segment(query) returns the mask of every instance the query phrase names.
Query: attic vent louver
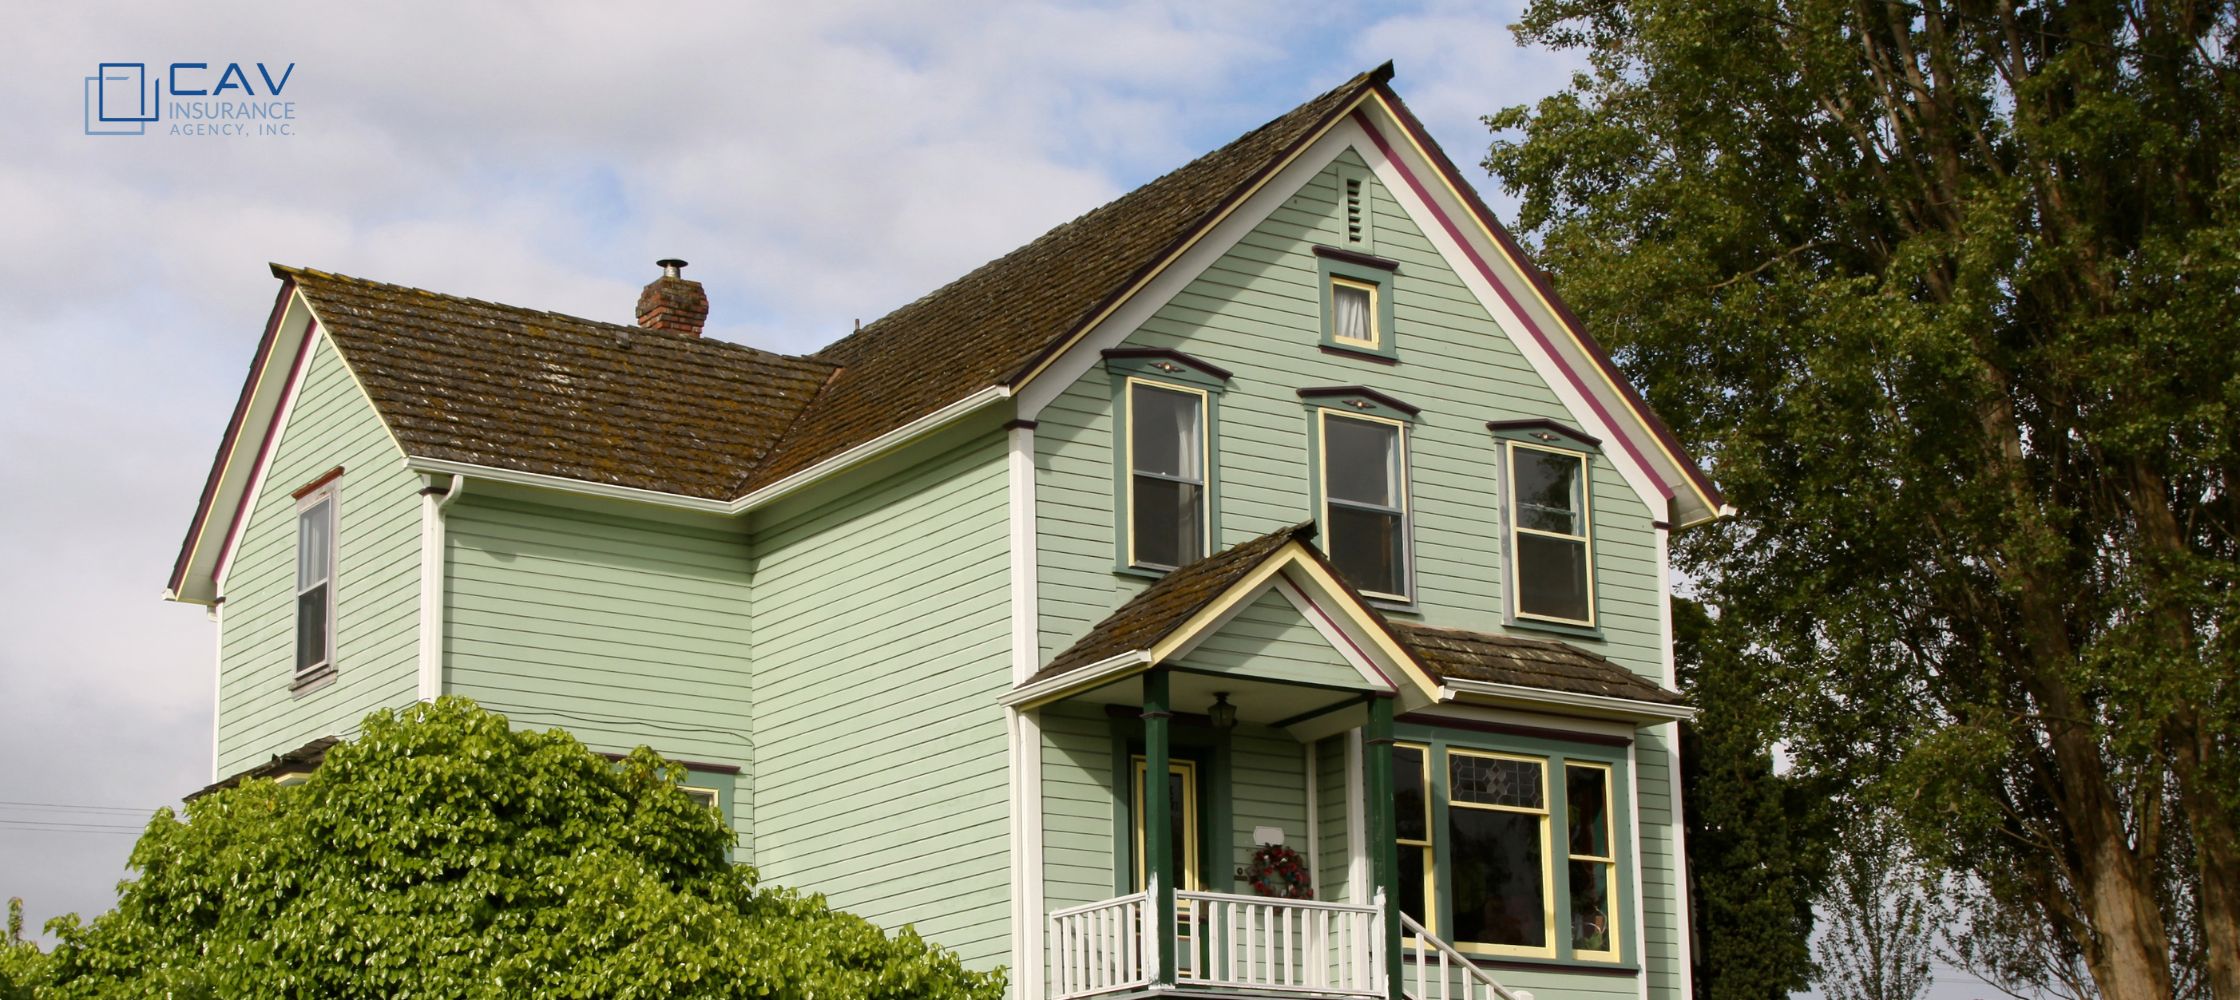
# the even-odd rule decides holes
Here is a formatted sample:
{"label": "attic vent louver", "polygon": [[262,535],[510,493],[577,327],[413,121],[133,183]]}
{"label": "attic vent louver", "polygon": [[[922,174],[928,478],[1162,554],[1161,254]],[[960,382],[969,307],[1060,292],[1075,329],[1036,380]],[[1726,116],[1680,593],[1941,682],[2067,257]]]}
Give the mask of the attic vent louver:
{"label": "attic vent louver", "polygon": [[1346,229],[1346,242],[1350,244],[1362,244],[1365,240],[1365,229],[1362,196],[1362,183],[1358,177],[1347,177],[1344,181],[1344,206]]}

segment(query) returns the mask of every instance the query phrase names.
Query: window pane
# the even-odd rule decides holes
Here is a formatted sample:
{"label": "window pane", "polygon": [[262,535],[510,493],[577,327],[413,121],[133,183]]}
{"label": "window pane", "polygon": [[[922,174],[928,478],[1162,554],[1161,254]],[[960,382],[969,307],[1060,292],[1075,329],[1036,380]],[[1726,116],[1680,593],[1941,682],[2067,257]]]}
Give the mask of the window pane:
{"label": "window pane", "polygon": [[1610,818],[1607,814],[1607,788],[1608,772],[1599,767],[1566,767],[1566,805],[1569,854],[1610,858]]}
{"label": "window pane", "polygon": [[331,534],[331,499],[322,501],[302,511],[299,517],[297,587],[299,591],[325,579],[330,568]]}
{"label": "window pane", "polygon": [[1518,610],[1523,613],[1583,621],[1590,620],[1587,579],[1586,548],[1585,542],[1519,533],[1515,537],[1518,580]]}
{"label": "window pane", "polygon": [[1192,808],[1184,775],[1170,771],[1168,784],[1169,800],[1169,825],[1170,855],[1173,860],[1173,870],[1178,873],[1176,889],[1189,889],[1197,884],[1189,864],[1192,853],[1188,848],[1188,811]]}
{"label": "window pane", "polygon": [[1195,395],[1137,384],[1133,386],[1131,425],[1134,471],[1154,473],[1191,480],[1202,480],[1202,449],[1200,445],[1200,398]]}
{"label": "window pane", "polygon": [[1395,746],[1394,751],[1394,773],[1396,796],[1397,836],[1402,841],[1428,841],[1428,806],[1424,784],[1423,753],[1421,747]]}
{"label": "window pane", "polygon": [[1356,588],[1372,592],[1397,595],[1405,593],[1402,515],[1333,505],[1325,539],[1332,562]]}
{"label": "window pane", "polygon": [[1573,949],[1600,952],[1613,950],[1610,934],[1610,877],[1612,865],[1597,861],[1573,861],[1568,863],[1571,906],[1570,921]]}
{"label": "window pane", "polygon": [[1449,753],[1450,779],[1449,796],[1451,802],[1538,809],[1545,807],[1542,785],[1543,766],[1540,762]]}
{"label": "window pane", "polygon": [[1449,810],[1452,868],[1450,883],[1454,917],[1453,940],[1541,948],[1548,944],[1546,921],[1547,888],[1544,880],[1541,815],[1465,808]]}
{"label": "window pane", "polygon": [[1580,490],[1583,483],[1583,461],[1577,457],[1519,448],[1514,450],[1513,485],[1517,507],[1516,522],[1523,527],[1574,535],[1583,534],[1580,516],[1583,506]]}
{"label": "window pane", "polygon": [[297,652],[295,666],[299,672],[327,660],[327,585],[321,584],[298,595],[296,648]]}
{"label": "window pane", "polygon": [[1140,565],[1181,566],[1201,559],[1204,539],[1203,486],[1178,481],[1139,476],[1134,479],[1133,518],[1135,559]]}
{"label": "window pane", "polygon": [[1399,868],[1397,894],[1400,910],[1428,928],[1431,922],[1426,915],[1426,888],[1424,869],[1430,858],[1430,851],[1425,848],[1404,846],[1399,849]]}
{"label": "window pane", "polygon": [[1375,338],[1371,325],[1371,295],[1367,290],[1342,284],[1332,284],[1333,334],[1336,338],[1372,343]]}
{"label": "window pane", "polygon": [[1330,498],[1390,508],[1399,507],[1398,483],[1400,479],[1399,428],[1392,425],[1332,416],[1324,419],[1325,447],[1325,485]]}

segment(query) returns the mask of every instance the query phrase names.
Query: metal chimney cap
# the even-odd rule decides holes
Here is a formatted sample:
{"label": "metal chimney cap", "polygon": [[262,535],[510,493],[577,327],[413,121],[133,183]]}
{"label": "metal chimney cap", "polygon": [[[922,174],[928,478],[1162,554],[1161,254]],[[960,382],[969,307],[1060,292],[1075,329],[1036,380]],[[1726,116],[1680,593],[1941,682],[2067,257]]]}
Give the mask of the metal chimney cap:
{"label": "metal chimney cap", "polygon": [[663,269],[664,277],[673,278],[681,278],[681,269],[687,266],[688,262],[684,260],[675,258],[668,258],[656,261],[656,265]]}

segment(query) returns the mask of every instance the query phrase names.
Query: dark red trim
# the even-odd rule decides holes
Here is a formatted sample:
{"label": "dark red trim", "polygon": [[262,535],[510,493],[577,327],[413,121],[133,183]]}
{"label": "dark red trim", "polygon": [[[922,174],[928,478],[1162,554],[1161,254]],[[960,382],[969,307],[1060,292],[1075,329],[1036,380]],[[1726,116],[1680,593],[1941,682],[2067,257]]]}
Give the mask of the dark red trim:
{"label": "dark red trim", "polygon": [[1029,357],[1026,362],[1004,379],[1003,384],[1015,387],[1025,375],[1038,369],[1046,361],[1075,342],[1091,323],[1133,291],[1139,283],[1165,266],[1171,256],[1202,234],[1211,220],[1218,218],[1242,201],[1282,164],[1320,135],[1333,123],[1356,106],[1360,98],[1382,86],[1392,76],[1392,63],[1388,61],[1369,73],[1366,79],[1338,105],[1339,109],[1307,129],[1250,175],[1196,222],[1171,241],[1084,314],[1083,319],[1061,337],[1055,339]]}
{"label": "dark red trim", "polygon": [[1038,422],[1031,420],[1015,419],[1005,423],[1002,429],[1006,431],[1018,429],[1033,430],[1038,427]]}
{"label": "dark red trim", "polygon": [[1395,366],[1401,362],[1396,358],[1365,351],[1326,344],[1317,346],[1322,353],[1350,359],[1370,362],[1388,366]]}
{"label": "dark red trim", "polygon": [[312,353],[312,342],[318,330],[317,322],[308,322],[302,343],[292,364],[289,375],[274,406],[260,444],[257,458],[250,471],[211,569],[210,580],[216,581],[241,528],[245,522],[254,491],[251,487],[259,481],[270,458],[280,422],[292,404],[292,394]]}
{"label": "dark red trim", "polygon": [[1490,421],[1485,426],[1492,431],[1543,429],[1550,432],[1593,447],[1600,447],[1602,443],[1600,439],[1570,426],[1551,419],[1524,419],[1520,420]]}
{"label": "dark red trim", "polygon": [[1471,720],[1461,720],[1419,712],[1402,713],[1396,720],[1425,726],[1449,728],[1503,735],[1546,739],[1620,748],[1630,746],[1634,742],[1631,738],[1589,733],[1582,733],[1528,726]]}
{"label": "dark red trim", "polygon": [[1351,397],[1365,398],[1407,414],[1412,417],[1420,413],[1420,408],[1389,395],[1364,386],[1345,386],[1305,388],[1296,391],[1301,400],[1311,400]]}
{"label": "dark red trim", "polygon": [[296,489],[291,495],[293,499],[299,500],[312,492],[342,476],[346,468],[342,466],[336,466],[304,485]]}
{"label": "dark red trim", "polygon": [[1234,374],[1227,369],[1178,350],[1163,348],[1111,348],[1101,351],[1101,356],[1107,360],[1163,359],[1195,369],[1224,381],[1230,381]]}
{"label": "dark red trim", "polygon": [[[1408,108],[1386,83],[1378,82],[1374,91],[1388,103],[1402,128],[1430,155],[1436,168],[1441,170],[1504,250],[1518,262],[1525,277],[1548,302],[1579,339],[1593,361],[1605,371],[1645,425],[1677,459],[1682,472],[1707,497],[1713,510],[1725,506],[1725,499],[1709,476],[1696,465],[1670,428],[1621,373],[1606,350],[1596,341],[1518,244]],[[1381,135],[1363,115],[1356,112],[1357,121],[1427,203],[1436,206],[1397,159]],[[1468,252],[1468,243],[1456,239]],[[1473,260],[1484,266],[1472,252]]]}
{"label": "dark red trim", "polygon": [[219,487],[224,459],[234,445],[245,419],[258,376],[268,361],[286,305],[295,287],[294,278],[283,276],[283,281],[235,407],[213,460],[187,534],[183,540],[166,588],[176,595],[183,585],[189,559],[204,526]]}
{"label": "dark red trim", "polygon": [[[669,763],[697,771],[735,775],[741,773],[741,767],[737,765],[687,760],[663,755],[664,759]],[[628,754],[609,752],[598,752],[601,757],[618,762],[628,758]]]}
{"label": "dark red trim", "polygon": [[1395,272],[1399,266],[1399,262],[1356,251],[1323,245],[1315,245],[1312,251],[1318,256],[1371,268]]}
{"label": "dark red trim", "polygon": [[1670,531],[1672,527],[1669,522],[1661,520],[1656,520],[1651,522],[1651,528],[1658,530]]}

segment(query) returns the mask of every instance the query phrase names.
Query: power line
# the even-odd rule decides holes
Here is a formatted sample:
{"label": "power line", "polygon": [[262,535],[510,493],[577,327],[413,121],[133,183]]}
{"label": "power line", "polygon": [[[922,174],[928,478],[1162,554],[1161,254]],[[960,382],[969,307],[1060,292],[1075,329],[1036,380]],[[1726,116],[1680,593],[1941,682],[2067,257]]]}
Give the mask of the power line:
{"label": "power line", "polygon": [[136,834],[144,832],[143,828],[135,826],[100,824],[89,822],[20,820],[0,818],[0,828],[17,829],[38,832]]}
{"label": "power line", "polygon": [[87,804],[33,802],[0,800],[0,807],[126,814],[135,815],[151,815],[156,811],[155,807],[124,807]]}

